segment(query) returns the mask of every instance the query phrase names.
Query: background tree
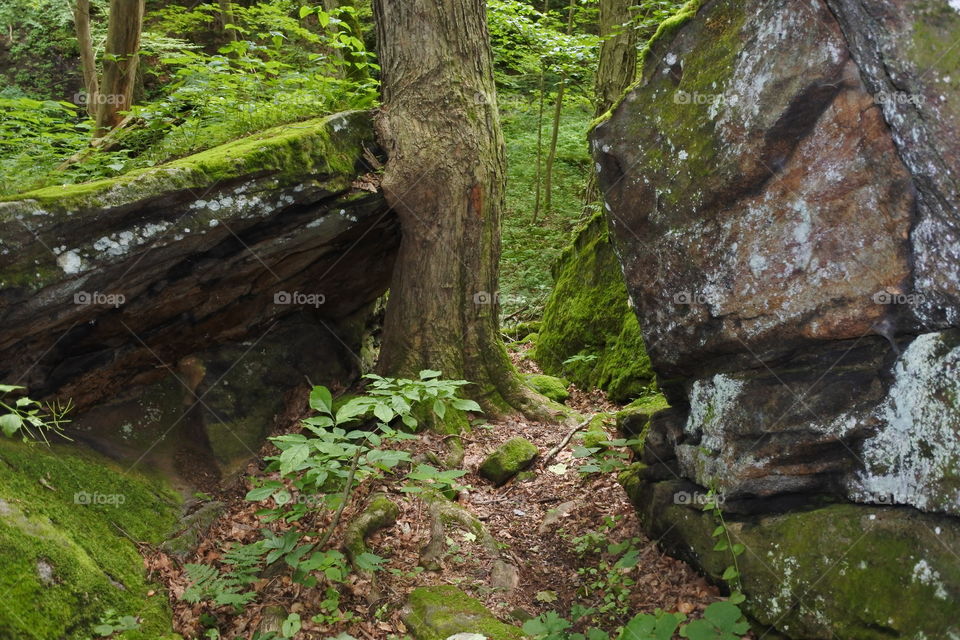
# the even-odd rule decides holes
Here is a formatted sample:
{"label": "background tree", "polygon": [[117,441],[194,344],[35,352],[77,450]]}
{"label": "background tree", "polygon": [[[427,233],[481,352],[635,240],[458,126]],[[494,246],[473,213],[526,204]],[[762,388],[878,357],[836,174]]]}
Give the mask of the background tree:
{"label": "background tree", "polygon": [[132,104],[139,59],[139,50],[144,10],[144,0],[111,0],[108,31],[103,66],[103,74],[96,114],[96,135],[100,137],[119,124],[121,119],[120,112],[129,110]]}
{"label": "background tree", "polygon": [[380,368],[390,375],[414,375],[422,369],[440,369],[447,378],[462,377],[477,384],[470,393],[488,411],[501,414],[513,406],[534,413],[537,405],[533,395],[522,386],[508,358],[498,331],[498,263],[500,252],[500,220],[505,180],[505,153],[498,112],[484,0],[375,0],[384,104],[376,126],[389,155],[382,186],[385,197],[400,217],[403,237],[394,273],[383,333]]}
{"label": "background tree", "polygon": [[604,114],[620,97],[635,80],[638,59],[637,50],[638,32],[631,24],[633,0],[600,0],[600,33],[602,40],[595,83],[597,117]]}
{"label": "background tree", "polygon": [[99,90],[95,56],[90,28],[90,0],[77,0],[74,9],[74,20],[82,70],[86,99],[86,108],[89,115],[94,118],[96,114],[97,97]]}

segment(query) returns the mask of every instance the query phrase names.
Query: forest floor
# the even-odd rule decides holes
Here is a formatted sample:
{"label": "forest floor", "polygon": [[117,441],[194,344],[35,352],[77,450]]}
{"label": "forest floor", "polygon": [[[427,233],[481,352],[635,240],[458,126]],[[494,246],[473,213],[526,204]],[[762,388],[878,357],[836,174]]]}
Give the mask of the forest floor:
{"label": "forest floor", "polygon": [[[354,573],[343,583],[304,588],[282,573],[271,577],[269,569],[255,586],[258,598],[237,615],[228,607],[213,608],[207,603],[191,604],[179,599],[189,583],[178,561],[155,550],[147,558],[148,569],[168,587],[176,630],[188,638],[204,637],[204,627],[218,626],[221,638],[252,637],[256,630],[268,628],[272,612],[299,613],[304,625],[296,640],[330,638],[344,632],[368,640],[399,638],[409,635],[402,611],[409,592],[419,586],[454,585],[480,600],[501,620],[514,624],[552,610],[566,616],[573,606],[600,606],[609,594],[629,593],[624,612],[590,616],[580,624],[612,629],[639,612],[679,611],[697,618],[707,605],[721,598],[717,590],[682,562],[666,556],[641,531],[635,512],[613,473],[579,473],[584,460],[573,457],[576,438],[545,465],[538,458],[526,473],[497,488],[475,473],[479,464],[495,447],[514,437],[524,437],[537,445],[542,457],[566,436],[570,427],[510,418],[480,425],[463,437],[465,452],[462,468],[469,472],[458,481],[470,488],[460,491],[455,503],[483,523],[502,550],[493,553],[468,527],[448,527],[438,571],[421,568],[421,554],[431,538],[430,506],[420,495],[400,492],[401,477],[389,476],[361,484],[353,493],[340,521],[346,523],[363,511],[372,493],[384,493],[401,509],[396,523],[368,538],[369,550],[386,560],[374,583]],[[244,500],[253,476],[264,476],[259,465],[251,463],[247,476],[215,496],[228,507],[205,535],[190,562],[214,565],[231,545],[254,542],[264,527],[280,532],[292,525],[262,522],[256,512],[261,505]],[[616,585],[598,584],[615,560],[605,550],[607,545],[623,542],[637,551],[637,563],[630,569],[617,569]],[[574,389],[567,405],[585,415],[615,409],[600,392],[585,393]],[[512,590],[491,587],[491,566],[500,558],[519,568]],[[441,436],[426,434],[405,444],[414,455],[442,449]],[[340,593],[339,613],[313,621],[333,587]],[[300,415],[287,423],[284,433],[298,429]],[[332,539],[333,547],[342,543],[342,524]],[[521,369],[531,370],[529,363],[516,355]],[[268,444],[261,455],[275,455]],[[329,522],[312,522],[322,530]]]}

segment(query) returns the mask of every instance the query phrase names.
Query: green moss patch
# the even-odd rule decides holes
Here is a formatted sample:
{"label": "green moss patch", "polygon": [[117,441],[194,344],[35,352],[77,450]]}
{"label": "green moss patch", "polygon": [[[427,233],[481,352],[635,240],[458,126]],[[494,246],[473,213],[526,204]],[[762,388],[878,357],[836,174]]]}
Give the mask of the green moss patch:
{"label": "green moss patch", "polygon": [[524,469],[536,458],[539,452],[534,444],[523,438],[513,438],[502,445],[487,457],[478,469],[479,475],[499,485],[504,483]]}
{"label": "green moss patch", "polygon": [[519,640],[524,637],[522,631],[517,627],[501,622],[486,609],[481,602],[452,586],[421,587],[411,592],[405,612],[404,620],[417,640],[443,640],[458,633],[474,633],[482,635],[491,640]]}
{"label": "green moss patch", "polygon": [[545,373],[564,376],[582,388],[600,388],[607,392],[612,400],[619,402],[628,401],[645,393],[654,381],[653,370],[645,349],[636,315],[628,302],[628,296],[620,264],[609,240],[604,216],[596,216],[580,233],[572,246],[565,251],[555,270],[556,285],[547,304],[533,357]]}
{"label": "green moss patch", "polygon": [[552,376],[539,374],[530,374],[523,377],[526,384],[536,391],[554,402],[563,403],[569,396],[567,389],[570,383],[566,380]]}
{"label": "green moss patch", "polygon": [[61,638],[71,640],[86,640],[94,635],[91,630],[107,609],[141,618],[141,630],[127,632],[123,638],[150,640],[179,638],[171,629],[171,614],[162,592],[148,599],[146,592],[157,587],[146,582],[143,560],[132,540],[156,544],[174,525],[179,509],[179,498],[159,482],[131,473],[126,474],[104,458],[74,447],[30,445],[3,439],[0,443],[0,577],[0,593],[5,593],[0,609],[0,638]]}

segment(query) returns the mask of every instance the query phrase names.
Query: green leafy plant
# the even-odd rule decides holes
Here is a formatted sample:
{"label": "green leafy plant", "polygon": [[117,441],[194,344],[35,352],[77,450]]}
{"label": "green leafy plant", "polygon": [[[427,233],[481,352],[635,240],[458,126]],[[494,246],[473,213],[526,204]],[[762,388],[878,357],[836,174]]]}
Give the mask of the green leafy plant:
{"label": "green leafy plant", "polygon": [[41,440],[49,444],[46,434],[51,433],[69,440],[63,431],[63,426],[69,422],[65,417],[73,408],[72,402],[62,403],[58,402],[42,404],[25,396],[21,396],[15,400],[9,400],[7,396],[24,390],[24,387],[9,385],[0,385],[0,430],[7,438],[20,434],[24,440]]}
{"label": "green leafy plant", "polygon": [[101,638],[109,637],[129,631],[134,631],[139,630],[141,625],[139,620],[136,616],[125,615],[121,616],[113,609],[107,609],[100,618],[99,623],[93,627],[93,631]]}

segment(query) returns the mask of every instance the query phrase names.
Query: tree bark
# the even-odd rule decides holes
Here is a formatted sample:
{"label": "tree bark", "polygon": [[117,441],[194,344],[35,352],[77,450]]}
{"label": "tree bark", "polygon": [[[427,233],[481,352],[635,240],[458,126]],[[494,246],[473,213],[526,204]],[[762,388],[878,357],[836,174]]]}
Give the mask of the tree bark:
{"label": "tree bark", "polygon": [[[636,78],[638,51],[637,53],[637,32],[629,23],[632,17],[631,10],[634,0],[600,0],[599,28],[602,40],[595,83],[596,116],[599,117],[606,113],[626,91]],[[596,173],[591,170],[587,183],[584,201],[588,206],[600,199]]]}
{"label": "tree bark", "polygon": [[540,403],[520,382],[499,336],[497,295],[501,215],[505,182],[505,150],[497,108],[484,0],[375,0],[384,105],[377,120],[377,129],[388,156],[382,187],[386,200],[398,214],[403,234],[387,307],[379,369],[387,375],[414,376],[424,368],[439,369],[446,378],[464,378],[476,384],[464,389],[489,413],[504,414],[516,407],[534,416]]}
{"label": "tree bark", "polygon": [[218,0],[218,4],[220,13],[221,29],[227,41],[236,41],[238,37],[236,30],[227,28],[227,26],[235,24],[232,4],[231,0]]}
{"label": "tree bark", "polygon": [[99,92],[95,58],[90,28],[90,5],[89,0],[76,0],[73,12],[84,83],[86,110],[91,117],[95,117],[98,103],[97,97]]}
{"label": "tree bark", "polygon": [[596,111],[598,117],[602,115],[613,105],[635,80],[637,65],[637,32],[629,26],[631,15],[630,7],[634,4],[633,0],[600,0],[600,34],[603,39],[600,48],[598,68],[595,81]]}
{"label": "tree bark", "polygon": [[144,10],[144,0],[111,0],[108,33],[103,66],[103,76],[96,120],[96,137],[102,137],[122,120],[121,112],[131,109],[139,56],[138,56]]}

